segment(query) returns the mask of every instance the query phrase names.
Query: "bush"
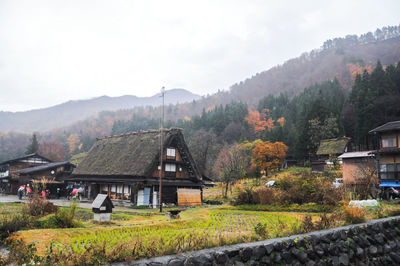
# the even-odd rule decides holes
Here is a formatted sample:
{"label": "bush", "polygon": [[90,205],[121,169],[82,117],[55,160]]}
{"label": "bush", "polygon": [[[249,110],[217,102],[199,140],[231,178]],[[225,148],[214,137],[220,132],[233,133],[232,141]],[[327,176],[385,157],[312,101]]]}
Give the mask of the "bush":
{"label": "bush", "polygon": [[255,203],[260,204],[278,204],[281,202],[280,200],[282,196],[282,192],[279,190],[275,188],[267,187],[260,187],[254,191],[253,196]]}
{"label": "bush", "polygon": [[253,204],[257,202],[254,201],[253,194],[253,188],[245,188],[242,190],[240,190],[236,197],[232,202],[233,205],[249,204]]}
{"label": "bush", "polygon": [[254,231],[257,235],[262,237],[265,238],[267,234],[266,228],[266,224],[258,223],[257,224],[254,228]]}
{"label": "bush", "polygon": [[313,203],[306,203],[301,205],[297,204],[283,205],[285,204],[267,205],[255,204],[251,205],[249,204],[237,206],[235,208],[236,210],[257,211],[261,211],[288,212],[286,211],[295,212],[312,212],[316,213],[325,212],[331,212],[334,208],[331,206],[324,205],[320,205]]}
{"label": "bush", "polygon": [[50,202],[46,199],[42,197],[37,194],[34,194],[32,198],[29,199],[27,204],[25,210],[26,213],[32,216],[42,216],[46,214],[53,213],[57,211],[57,206]]}
{"label": "bush", "polygon": [[73,203],[69,209],[61,208],[57,210],[54,216],[54,222],[58,227],[59,228],[69,228],[78,226],[74,219],[75,214],[76,210],[76,202],[73,202]]}
{"label": "bush", "polygon": [[313,222],[312,217],[311,215],[306,215],[302,220],[301,224],[297,233],[305,233],[317,230],[321,230],[331,228],[336,226],[335,221],[336,223],[336,217],[334,214],[330,215],[328,215],[324,213],[319,216],[319,220]]}
{"label": "bush", "polygon": [[205,204],[212,205],[223,205],[223,201],[215,200],[206,200],[202,202]]}
{"label": "bush", "polygon": [[312,216],[310,215],[306,215],[303,219],[300,226],[300,233],[305,233],[313,231],[315,227],[314,228],[314,223],[312,221]]}
{"label": "bush", "polygon": [[353,224],[362,223],[366,221],[366,212],[364,208],[353,206],[345,206],[344,209],[344,219],[346,222],[347,223]]}
{"label": "bush", "polygon": [[335,214],[328,215],[325,213],[324,213],[320,215],[320,220],[315,223],[315,227],[317,230],[321,230],[331,228],[336,226],[336,222],[337,218]]}
{"label": "bush", "polygon": [[77,227],[79,226],[79,222],[77,222],[74,218],[76,210],[76,203],[74,202],[69,209],[63,208],[58,208],[56,212],[55,213],[37,220],[35,222],[35,227],[42,228],[70,228]]}
{"label": "bush", "polygon": [[298,203],[296,204],[301,204],[313,202],[319,204],[336,206],[342,197],[342,190],[334,188],[332,184],[333,179],[333,175],[321,176],[319,174],[315,174],[308,170],[304,170],[293,173],[284,173],[280,175],[277,181],[277,187],[282,193],[280,201],[289,204]]}
{"label": "bush", "polygon": [[21,240],[17,239],[15,240],[10,242],[8,246],[11,252],[10,253],[8,258],[6,262],[8,264],[12,264],[17,263],[17,265],[33,265],[40,264],[40,258],[36,254],[37,249],[34,242],[30,244],[26,244]]}
{"label": "bush", "polygon": [[22,228],[26,228],[30,227],[31,223],[31,219],[28,215],[24,214],[5,214],[7,215],[2,215],[0,218],[0,240],[2,240],[6,238],[12,233],[21,230]]}

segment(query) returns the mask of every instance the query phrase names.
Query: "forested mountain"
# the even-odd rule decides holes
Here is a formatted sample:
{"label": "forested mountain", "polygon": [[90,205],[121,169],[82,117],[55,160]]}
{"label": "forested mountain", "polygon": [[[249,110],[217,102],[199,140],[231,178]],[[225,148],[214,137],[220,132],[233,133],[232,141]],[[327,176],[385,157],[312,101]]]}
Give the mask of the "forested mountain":
{"label": "forested mountain", "polygon": [[[207,158],[198,154],[204,153],[204,148],[209,148],[208,143],[214,148],[245,140],[252,141],[258,138],[275,142],[279,141],[283,142],[289,147],[288,156],[295,158],[300,162],[308,161],[314,159],[319,143],[323,139],[347,136],[354,140],[354,150],[376,149],[376,139],[367,133],[372,129],[387,122],[400,120],[400,62],[395,65],[389,65],[384,68],[378,60],[375,68],[356,75],[355,83],[349,91],[343,87],[337,78],[312,85],[293,97],[289,97],[287,93],[282,93],[277,96],[271,94],[259,100],[257,110],[250,107],[245,103],[233,102],[224,106],[220,105],[208,111],[204,110],[201,115],[196,115],[189,119],[174,121],[169,121],[168,126],[176,126],[184,129],[184,133],[189,141],[189,146],[193,145],[197,147],[192,150],[194,157]],[[140,128],[153,128],[157,126],[158,119],[136,115],[127,121],[116,121],[113,126],[112,133],[117,134],[126,132]],[[212,159],[216,154],[208,150],[208,156]]]}
{"label": "forested mountain", "polygon": [[231,87],[229,94],[222,97],[229,101],[236,100],[245,101],[250,104],[257,104],[259,98],[269,94],[278,95],[282,92],[286,92],[289,97],[296,95],[307,87],[337,77],[340,83],[345,89],[349,89],[353,83],[356,73],[362,73],[364,69],[373,67],[379,59],[383,65],[396,64],[400,59],[400,26],[379,28],[373,33],[369,32],[360,36],[354,35],[349,35],[343,38],[336,38],[325,42],[321,48],[303,54],[299,57],[288,61],[267,71],[256,74],[252,77],[236,84]]}
{"label": "forested mountain", "polygon": [[[122,109],[131,109],[136,106],[156,106],[161,105],[160,94],[149,97],[138,97],[131,95],[116,97],[103,96],[86,100],[68,101],[68,102],[47,108],[22,112],[0,112],[0,131],[4,132],[11,131],[15,131],[29,133],[35,131],[43,132],[57,128],[65,127],[79,121],[96,115],[102,111],[112,111]],[[173,89],[168,91],[168,97],[166,97],[166,104],[175,104],[189,102],[199,99],[200,96],[183,89]]]}
{"label": "forested mountain", "polygon": [[[400,59],[400,26],[379,28],[373,33],[369,32],[360,36],[353,35],[326,41],[320,48],[304,54],[297,58],[288,61],[265,72],[259,73],[248,79],[233,85],[228,91],[220,91],[194,102],[175,106],[169,106],[167,116],[169,120],[175,121],[201,114],[204,110],[209,111],[220,105],[224,105],[234,102],[242,102],[253,108],[257,107],[260,99],[270,94],[276,96],[283,93],[290,99],[302,92],[305,88],[330,80],[337,79],[340,85],[344,90],[344,94],[348,92],[354,83],[357,74],[361,74],[366,70],[370,72],[379,60],[383,66],[397,63]],[[133,109],[132,113],[139,114],[143,111],[140,108],[139,112]],[[147,113],[153,112],[148,109]]]}
{"label": "forested mountain", "polygon": [[[366,132],[372,128],[391,120],[400,120],[400,115],[398,111],[400,74],[400,27],[387,27],[372,33],[368,33],[361,36],[349,36],[326,41],[320,49],[308,53],[232,86],[229,91],[223,91],[183,104],[167,104],[165,109],[166,119],[166,127],[181,127],[196,158],[207,175],[212,176],[212,164],[218,151],[225,145],[229,145],[237,141],[253,140],[258,138],[274,141],[283,141],[289,148],[288,155],[303,161],[313,158],[320,139],[347,135],[353,139],[358,149],[365,149],[373,145]],[[72,155],[88,151],[97,137],[125,132],[159,127],[160,107],[148,106],[139,106],[134,108],[115,111],[104,111],[92,118],[84,119],[69,126],[61,120],[62,126],[37,135],[39,142],[59,158],[68,158]],[[0,161],[11,158],[22,154],[33,136],[13,133],[0,133]],[[169,91],[166,95],[167,102],[173,97]]]}

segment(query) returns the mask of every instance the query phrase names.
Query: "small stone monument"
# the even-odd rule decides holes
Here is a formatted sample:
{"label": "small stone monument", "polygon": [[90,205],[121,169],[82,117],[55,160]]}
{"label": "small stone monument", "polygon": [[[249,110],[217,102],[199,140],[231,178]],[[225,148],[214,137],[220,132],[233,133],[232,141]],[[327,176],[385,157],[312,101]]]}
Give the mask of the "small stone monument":
{"label": "small stone monument", "polygon": [[93,201],[92,206],[92,210],[94,213],[94,220],[96,221],[103,222],[107,222],[111,220],[111,216],[112,210],[114,206],[111,200],[108,196],[107,194],[98,194],[95,200]]}

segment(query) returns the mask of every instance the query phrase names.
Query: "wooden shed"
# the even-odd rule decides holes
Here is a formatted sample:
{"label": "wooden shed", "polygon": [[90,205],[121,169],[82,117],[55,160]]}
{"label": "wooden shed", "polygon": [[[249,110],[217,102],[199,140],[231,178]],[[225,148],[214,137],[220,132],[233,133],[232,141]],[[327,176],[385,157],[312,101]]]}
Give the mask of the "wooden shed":
{"label": "wooden shed", "polygon": [[375,169],[376,165],[374,151],[359,151],[357,152],[350,152],[344,153],[338,157],[342,161],[343,177],[343,183],[346,185],[350,185],[363,184],[365,181],[364,175],[366,170],[371,169]]}

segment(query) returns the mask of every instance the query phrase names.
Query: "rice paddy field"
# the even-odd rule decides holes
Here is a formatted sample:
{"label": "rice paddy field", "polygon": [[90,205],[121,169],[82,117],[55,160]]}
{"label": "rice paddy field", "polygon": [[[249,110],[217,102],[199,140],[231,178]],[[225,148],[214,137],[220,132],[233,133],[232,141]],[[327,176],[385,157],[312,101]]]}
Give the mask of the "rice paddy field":
{"label": "rice paddy field", "polygon": [[[301,213],[265,212],[236,210],[228,206],[219,207],[199,207],[182,211],[181,218],[169,220],[165,213],[159,213],[155,210],[136,210],[113,213],[111,224],[95,224],[87,214],[88,210],[79,209],[77,216],[85,217],[80,228],[57,229],[42,229],[24,230],[17,233],[15,237],[27,243],[35,242],[38,254],[44,256],[50,246],[55,247],[60,251],[78,256],[84,256],[90,253],[97,253],[100,249],[106,258],[112,258],[118,261],[171,254],[217,246],[246,242],[289,235],[298,227],[305,214]],[[254,228],[261,223],[265,228],[266,233],[261,236],[255,233]]]}

